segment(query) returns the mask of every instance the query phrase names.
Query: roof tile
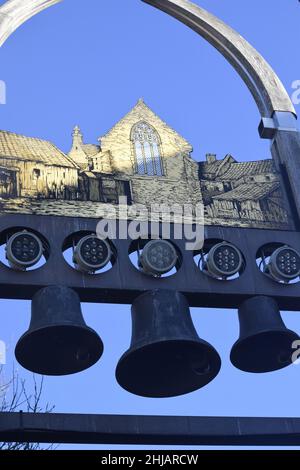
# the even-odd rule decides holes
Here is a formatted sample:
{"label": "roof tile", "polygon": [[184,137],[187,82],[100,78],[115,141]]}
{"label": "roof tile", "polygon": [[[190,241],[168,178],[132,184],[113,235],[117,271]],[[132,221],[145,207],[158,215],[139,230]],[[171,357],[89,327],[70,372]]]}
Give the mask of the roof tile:
{"label": "roof tile", "polygon": [[239,201],[256,200],[260,199],[268,195],[274,191],[280,188],[280,182],[273,182],[271,183],[250,183],[242,184],[236,188],[230,191],[215,196],[211,199],[218,200],[228,200],[232,201],[235,200]]}
{"label": "roof tile", "polygon": [[0,157],[3,157],[19,159],[25,161],[31,161],[40,162],[50,166],[52,165],[73,168],[77,168],[76,164],[53,144],[51,142],[14,133],[6,131],[0,131]]}

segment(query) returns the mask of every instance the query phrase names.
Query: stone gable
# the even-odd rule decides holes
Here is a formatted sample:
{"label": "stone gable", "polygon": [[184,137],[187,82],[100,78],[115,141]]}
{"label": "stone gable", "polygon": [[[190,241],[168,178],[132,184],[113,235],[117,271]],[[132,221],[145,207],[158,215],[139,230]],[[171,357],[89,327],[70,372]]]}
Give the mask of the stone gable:
{"label": "stone gable", "polygon": [[192,147],[187,141],[164,122],[140,99],[136,106],[123,118],[104,136],[100,139],[102,151],[110,151],[112,158],[112,167],[113,172],[122,173],[129,175],[134,175],[135,171],[135,159],[134,150],[131,139],[131,134],[133,126],[140,122],[145,122],[153,127],[159,135],[161,142],[161,149],[166,177],[178,179],[183,176],[184,171],[183,154],[190,154],[192,151]]}

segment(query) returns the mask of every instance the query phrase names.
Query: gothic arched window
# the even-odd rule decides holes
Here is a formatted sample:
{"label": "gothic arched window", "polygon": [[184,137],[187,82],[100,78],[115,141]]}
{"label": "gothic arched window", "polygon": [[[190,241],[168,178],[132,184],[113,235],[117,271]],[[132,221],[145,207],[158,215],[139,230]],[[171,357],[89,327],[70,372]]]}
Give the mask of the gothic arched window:
{"label": "gothic arched window", "polygon": [[139,122],[133,127],[131,137],[134,147],[136,163],[136,172],[141,175],[158,176],[163,176],[163,168],[160,147],[160,137],[153,127],[145,122]]}

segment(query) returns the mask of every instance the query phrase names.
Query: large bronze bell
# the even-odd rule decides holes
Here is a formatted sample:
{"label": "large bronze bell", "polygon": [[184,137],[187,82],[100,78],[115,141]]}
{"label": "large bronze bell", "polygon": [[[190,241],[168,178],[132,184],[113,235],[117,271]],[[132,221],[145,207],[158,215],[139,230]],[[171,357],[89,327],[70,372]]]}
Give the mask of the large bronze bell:
{"label": "large bronze bell", "polygon": [[219,355],[211,345],[198,337],[192,321],[187,301],[183,295],[178,292],[159,290],[140,295],[134,302],[132,306],[132,339],[130,349],[121,357],[116,370],[116,377],[119,384],[126,390],[137,395],[156,398],[177,396],[192,392],[204,386],[214,379],[220,370],[221,362]]}
{"label": "large bronze bell", "polygon": [[79,297],[75,291],[66,287],[58,286],[51,286],[38,291],[33,298],[31,322],[28,330],[19,340],[16,346],[15,353],[18,362],[25,368],[33,372],[45,375],[65,375],[79,372],[88,368],[98,361],[103,351],[103,344],[96,332],[85,324],[82,314]]}
{"label": "large bronze bell", "polygon": [[239,309],[240,337],[231,350],[231,361],[235,367],[243,371],[257,373],[270,372],[284,368],[292,363],[292,355],[294,351],[292,345],[295,340],[299,340],[299,336],[291,330],[287,329],[281,317],[277,303],[274,299],[264,296],[259,296],[248,299],[244,302]]}

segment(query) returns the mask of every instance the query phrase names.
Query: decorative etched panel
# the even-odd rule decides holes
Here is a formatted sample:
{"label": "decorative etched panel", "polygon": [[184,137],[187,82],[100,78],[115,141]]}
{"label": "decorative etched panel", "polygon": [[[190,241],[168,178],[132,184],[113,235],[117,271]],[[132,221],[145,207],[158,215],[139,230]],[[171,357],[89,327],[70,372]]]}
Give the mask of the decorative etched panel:
{"label": "decorative etched panel", "polygon": [[[190,155],[191,148],[182,138],[182,147],[172,149],[172,154],[167,149],[174,132],[171,128],[161,126],[159,134],[146,120],[133,122],[129,120],[128,127],[119,134],[116,126],[112,144],[116,145],[112,152],[108,146],[103,150],[102,146],[85,144],[79,128],[73,134],[73,147],[68,156],[50,142],[0,130],[0,210],[4,213],[12,213],[97,218],[120,216],[119,197],[126,197],[129,205],[128,218],[136,217],[142,206],[147,211],[143,219],[152,218],[151,205],[171,207],[176,204],[183,208],[188,205],[192,210],[191,214],[195,215],[197,205],[204,204],[205,225],[234,226],[286,230],[294,230],[293,222],[280,176],[276,171],[273,160],[267,160],[239,163],[230,154],[220,161],[211,153],[205,162],[195,162]],[[142,113],[150,113],[140,101],[136,107],[139,120]],[[135,153],[135,168],[132,164],[132,148]],[[160,208],[154,218],[161,220]],[[164,154],[164,168],[161,154]],[[121,159],[122,165],[117,166]]]}
{"label": "decorative etched panel", "polygon": [[209,154],[207,161],[199,164],[199,173],[207,223],[211,225],[222,225],[284,229],[291,228],[291,217],[289,217],[286,203],[280,181],[280,176],[276,171],[273,160],[267,160],[238,163],[231,155],[227,155],[223,160],[218,160]]}

